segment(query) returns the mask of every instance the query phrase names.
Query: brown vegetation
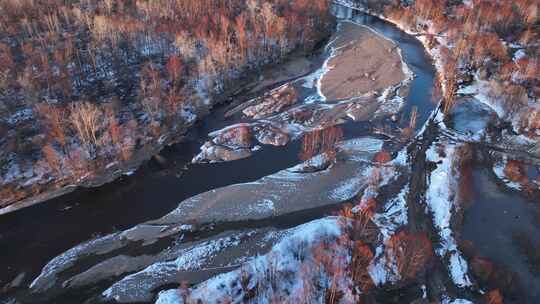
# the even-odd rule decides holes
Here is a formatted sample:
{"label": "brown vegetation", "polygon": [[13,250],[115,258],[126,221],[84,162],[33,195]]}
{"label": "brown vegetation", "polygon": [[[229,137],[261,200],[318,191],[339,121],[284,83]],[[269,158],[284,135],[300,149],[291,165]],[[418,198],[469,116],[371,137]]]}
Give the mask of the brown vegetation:
{"label": "brown vegetation", "polygon": [[370,292],[368,291],[375,286],[368,271],[368,267],[373,259],[374,255],[371,249],[365,244],[361,241],[356,241],[353,247],[352,258],[352,263],[351,267],[352,271],[352,279],[361,289],[365,293]]}
{"label": "brown vegetation", "polygon": [[328,128],[320,130],[317,130],[307,133],[303,136],[302,143],[301,151],[298,157],[302,160],[307,160],[318,154],[325,152],[328,152],[334,149],[335,144],[343,138],[343,132],[340,126],[333,126]]}
{"label": "brown vegetation", "polygon": [[384,151],[377,152],[374,157],[373,161],[376,163],[380,164],[384,164],[390,162],[392,159],[392,157],[389,152],[382,150]]}
{"label": "brown vegetation", "polygon": [[505,175],[509,180],[523,184],[527,184],[528,183],[528,179],[526,173],[524,165],[518,161],[514,160],[509,160],[506,165],[504,169],[504,173]]}
{"label": "brown vegetation", "polygon": [[401,231],[391,237],[388,241],[385,253],[389,256],[387,261],[395,261],[397,268],[397,270],[402,280],[410,280],[414,279],[419,275],[427,270],[427,267],[434,255],[432,244],[428,237],[425,233],[419,233],[413,234],[405,231]]}
{"label": "brown vegetation", "polygon": [[75,103],[71,105],[70,112],[70,120],[78,134],[80,141],[89,149],[97,147],[98,143],[97,134],[99,127],[99,121],[101,117],[102,113],[95,105],[85,102],[80,103]]}
{"label": "brown vegetation", "polygon": [[503,304],[503,297],[499,291],[500,290],[492,290],[484,295],[484,300],[485,304]]}
{"label": "brown vegetation", "polygon": [[[369,8],[380,11],[393,20],[411,29],[428,35],[428,43],[431,48],[438,47],[445,73],[441,76],[445,89],[443,97],[445,113],[453,106],[458,86],[471,80],[474,73],[481,70],[483,75],[495,88],[502,87],[501,94],[495,96],[509,115],[519,113],[527,104],[527,100],[538,100],[540,83],[538,59],[540,55],[538,45],[538,13],[540,4],[533,0],[497,1],[474,0],[469,3],[441,0],[432,1],[417,0],[408,5],[398,1],[366,1]],[[515,60],[513,55],[519,48],[526,57]],[[437,37],[445,37],[448,47],[438,45]],[[520,121],[528,121],[528,115],[524,114]]]}
{"label": "brown vegetation", "polygon": [[[333,22],[328,10],[329,0],[304,1],[208,0],[189,1],[175,0],[100,1],[92,0],[72,3],[64,1],[7,0],[0,2],[0,117],[5,118],[24,116],[10,123],[9,128],[16,130],[0,146],[11,158],[0,161],[0,178],[11,167],[26,163],[34,167],[39,159],[45,159],[52,171],[57,171],[59,158],[68,177],[76,179],[75,173],[90,167],[98,168],[116,160],[128,161],[136,151],[146,145],[154,145],[158,138],[173,130],[180,130],[194,117],[190,113],[204,113],[221,94],[238,85],[236,81],[246,73],[280,60],[287,54],[298,49],[311,49],[326,35]],[[45,133],[45,140],[35,145],[25,143],[26,133],[36,138]]]}

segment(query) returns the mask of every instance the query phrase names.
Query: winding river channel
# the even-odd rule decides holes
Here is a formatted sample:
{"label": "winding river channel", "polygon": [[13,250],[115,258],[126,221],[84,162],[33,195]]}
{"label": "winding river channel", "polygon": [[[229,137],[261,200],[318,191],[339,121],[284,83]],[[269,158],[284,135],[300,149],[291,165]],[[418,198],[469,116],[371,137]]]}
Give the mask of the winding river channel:
{"label": "winding river channel", "polygon": [[[237,115],[225,115],[232,107],[226,104],[215,107],[214,111],[192,128],[183,142],[167,148],[160,154],[165,161],[149,161],[131,175],[95,189],[82,189],[49,201],[0,217],[0,302],[15,303],[93,303],[100,301],[139,302],[153,302],[158,291],[177,286],[169,282],[153,285],[142,280],[138,288],[145,284],[152,285],[150,295],[142,293],[132,297],[129,292],[109,287],[148,265],[173,259],[178,252],[188,252],[190,244],[200,244],[221,237],[243,240],[243,233],[258,246],[249,243],[239,249],[252,256],[267,251],[272,242],[265,234],[269,231],[274,233],[334,214],[352,197],[338,196],[326,203],[283,207],[283,212],[258,213],[254,211],[242,217],[235,206],[215,210],[196,220],[194,213],[186,213],[193,221],[188,221],[165,236],[156,237],[152,227],[164,227],[177,222],[175,209],[205,200],[217,202],[227,194],[234,199],[246,194],[256,196],[262,191],[254,188],[246,190],[241,186],[267,182],[264,177],[283,178],[283,171],[300,163],[301,135],[283,146],[262,145],[251,157],[228,162],[210,163],[191,163],[210,133],[239,122],[248,123],[253,121]],[[488,147],[479,144],[470,165],[470,191],[460,224],[454,231],[464,240],[470,240],[482,254],[496,263],[515,271],[521,296],[514,299],[517,303],[538,303],[540,299],[540,257],[529,254],[531,250],[540,252],[539,206],[531,198],[510,187],[498,178],[493,169],[493,154]],[[382,143],[394,155],[407,145],[430,146],[433,141],[455,144],[463,141],[475,145],[460,135],[474,133],[490,115],[489,110],[479,105],[456,110],[448,129],[438,130],[437,109],[432,96],[436,75],[431,59],[417,39],[387,22],[344,7],[335,6],[335,15],[341,20],[367,26],[395,42],[400,49],[403,60],[414,75],[403,101],[403,106],[397,114],[357,121],[347,120],[341,124],[344,142],[369,137]],[[225,262],[212,264],[203,271],[192,271],[173,275],[175,283],[186,280],[191,284],[197,284],[217,274],[237,268],[239,263],[250,257],[231,251],[221,258]],[[388,134],[373,131],[388,123],[398,129],[406,126],[412,112],[417,110],[416,137],[411,136],[412,143],[395,140]],[[331,54],[331,49],[322,49],[310,57],[311,72],[271,86],[276,87],[315,75]],[[259,93],[241,93],[233,98],[235,104],[258,96]],[[302,99],[309,99],[316,89],[299,86]],[[419,192],[418,196],[429,196],[423,186],[411,186],[410,190]],[[349,174],[346,166],[361,166],[352,162],[332,174]],[[323,190],[312,201],[327,200]],[[127,234],[132,243],[124,243],[118,236]],[[90,240],[88,251],[76,246]],[[182,244],[172,236],[183,231]],[[230,215],[212,216],[216,213],[229,211]],[[101,278],[93,280],[97,273],[108,273]],[[279,202],[269,202],[272,207],[279,208]],[[531,170],[539,170],[533,159]],[[419,175],[429,175],[429,172],[415,172]],[[417,167],[427,171],[423,163]],[[147,227],[132,231],[131,227]],[[123,257],[138,257],[128,261]]]}

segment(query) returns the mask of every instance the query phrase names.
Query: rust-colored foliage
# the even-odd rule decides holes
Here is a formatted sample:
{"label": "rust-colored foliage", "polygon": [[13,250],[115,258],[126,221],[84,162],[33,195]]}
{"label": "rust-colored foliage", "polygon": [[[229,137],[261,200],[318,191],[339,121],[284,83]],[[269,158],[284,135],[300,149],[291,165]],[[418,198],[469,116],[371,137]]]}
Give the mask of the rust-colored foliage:
{"label": "rust-colored foliage", "polygon": [[511,161],[508,161],[504,169],[504,173],[508,179],[512,181],[526,184],[527,182],[527,176],[523,164],[518,161],[514,160],[509,160]]}
{"label": "rust-colored foliage", "polygon": [[366,243],[373,244],[377,242],[379,234],[379,230],[377,226],[373,222],[371,218],[373,214],[363,211],[354,213],[354,220],[352,223],[351,238],[355,240],[361,240]]}
{"label": "rust-colored foliage", "polygon": [[[323,243],[312,249],[313,258],[316,265],[330,277],[331,277],[330,286],[326,289],[325,296],[325,303],[339,303],[339,300],[343,297],[343,292],[339,290],[338,281],[345,275],[346,269],[344,269],[347,262],[344,256],[337,254],[336,251],[349,241],[347,235],[342,235],[335,244]],[[313,269],[302,269],[306,271],[313,271]]]}
{"label": "rust-colored foliage", "polygon": [[[536,73],[527,73],[521,67],[519,73],[512,73],[515,68],[514,63],[508,52],[507,45],[516,42],[516,38],[529,50],[534,47],[532,43],[538,40],[538,35],[532,25],[538,22],[539,5],[532,0],[500,1],[473,1],[470,5],[441,0],[433,1],[427,0],[417,0],[411,5],[404,5],[402,1],[392,1],[384,9],[384,14],[390,18],[414,31],[422,32],[427,38],[429,47],[433,46],[433,40],[438,38],[440,33],[444,35],[449,48],[440,46],[438,50],[443,64],[444,73],[440,78],[445,88],[443,96],[444,106],[444,112],[447,113],[453,106],[458,84],[462,81],[469,81],[471,75],[470,68],[476,69],[481,68],[488,70],[490,74],[483,74],[499,83],[510,82],[529,90],[538,86],[529,76],[536,77],[538,69],[529,67],[529,71],[536,71]],[[367,1],[366,5],[371,8],[377,10],[376,1]],[[506,101],[507,107],[512,108],[511,104],[520,100]]]}
{"label": "rust-colored foliage", "polygon": [[323,243],[312,249],[313,257],[318,266],[320,267],[329,274],[333,274],[338,273],[343,274],[342,264],[340,260],[335,258],[334,249],[334,244]]}
{"label": "rust-colored foliage", "polygon": [[474,192],[473,185],[474,187],[473,177],[473,173],[472,166],[461,166],[460,170],[459,183],[459,196],[460,200],[467,204],[471,203],[473,196]]}
{"label": "rust-colored foliage", "polygon": [[14,67],[14,62],[9,45],[4,43],[0,43],[0,73],[10,70]]}
{"label": "rust-colored foliage", "polygon": [[[330,285],[326,290],[325,295],[325,303],[338,303],[343,294],[339,289],[338,282],[345,274],[346,259],[344,256],[337,254],[336,250],[342,247],[342,242],[347,242],[348,238],[345,236],[339,238],[336,244],[323,243],[312,249],[312,253],[315,264],[319,267],[319,271],[323,271],[331,278]],[[314,269],[302,269],[306,271],[310,272]]]}
{"label": "rust-colored foliage", "polygon": [[358,199],[358,201],[353,204],[349,203],[345,204],[338,213],[338,215],[344,217],[355,220],[363,225],[365,225],[373,216],[378,203],[377,203],[376,199],[372,198],[368,198],[366,199]]}
{"label": "rust-colored foliage", "polygon": [[333,126],[322,130],[318,130],[305,134],[303,138],[302,143],[301,151],[298,157],[302,160],[307,160],[320,153],[329,151],[334,149],[335,144],[343,138],[343,132],[340,126]]}
{"label": "rust-colored foliage", "polygon": [[503,304],[503,297],[499,290],[497,289],[493,290],[492,290],[484,295],[484,303],[487,304]]}
{"label": "rust-colored foliage", "polygon": [[166,68],[169,75],[171,81],[175,81],[179,80],[181,76],[183,71],[183,67],[181,59],[178,55],[172,55],[168,58]]}
{"label": "rust-colored foliage", "polygon": [[89,171],[90,166],[88,160],[88,159],[85,154],[81,149],[78,149],[71,152],[68,159],[66,161],[67,167],[69,167],[70,171],[76,176],[82,176]]}
{"label": "rust-colored foliage", "polygon": [[349,218],[351,219],[355,217],[355,213],[353,212],[353,208],[352,204],[348,203],[344,205],[338,213],[338,215],[344,217]]}
{"label": "rust-colored foliage", "polygon": [[477,278],[483,282],[488,282],[488,281],[492,275],[494,270],[494,267],[492,262],[486,258],[485,258],[477,256],[470,261],[471,269],[473,273]]}
{"label": "rust-colored foliage", "polygon": [[87,147],[93,146],[94,147],[98,147],[98,133],[102,117],[102,113],[99,107],[89,102],[82,102],[80,103],[74,103],[70,108],[70,121],[77,133],[80,141]]}
{"label": "rust-colored foliage", "polygon": [[340,301],[343,297],[343,291],[337,290],[336,291],[335,286],[330,286],[332,287],[328,288],[325,294],[325,304],[335,304],[340,303]]}
{"label": "rust-colored foliage", "polygon": [[383,150],[377,153],[376,153],[373,159],[373,160],[375,163],[384,164],[389,162],[393,159],[392,158],[389,152]]}
{"label": "rust-colored foliage", "polygon": [[434,254],[432,244],[431,242],[425,233],[409,233],[405,231],[401,231],[390,238],[387,243],[386,254],[389,255],[387,261],[395,261],[397,267],[397,271],[403,280],[410,280],[415,278],[419,275],[426,271],[427,267],[431,260]]}
{"label": "rust-colored foliage", "polygon": [[362,201],[360,205],[361,210],[360,212],[369,218],[372,218],[374,214],[378,204],[377,200],[374,198],[370,197]]}
{"label": "rust-colored foliage", "polygon": [[417,106],[413,106],[411,112],[410,116],[409,125],[408,127],[411,129],[413,129],[416,127],[418,115],[418,108]]}
{"label": "rust-colored foliage", "polygon": [[110,107],[108,107],[105,112],[105,116],[107,117],[108,123],[108,130],[111,140],[112,145],[116,147],[120,147],[122,139],[120,126],[116,117],[115,111]]}
{"label": "rust-colored foliage", "polygon": [[46,128],[49,139],[58,142],[63,149],[67,143],[67,138],[64,131],[66,126],[66,112],[64,109],[46,104],[38,104],[35,108],[42,123]]}
{"label": "rust-colored foliage", "polygon": [[61,163],[61,158],[58,154],[57,152],[52,145],[48,144],[42,148],[42,152],[49,167],[59,176],[62,174]]}
{"label": "rust-colored foliage", "polygon": [[[448,61],[445,67],[445,73],[444,78],[446,86],[445,89],[446,89],[443,93],[443,102],[444,100],[443,109],[444,113],[449,113],[453,106],[455,102],[455,94],[457,90],[458,82],[458,75],[457,59],[451,57]],[[459,56],[459,54],[455,56]]]}
{"label": "rust-colored foliage", "polygon": [[[231,1],[200,0],[186,1],[117,1],[107,0],[63,1],[5,0],[0,3],[0,106],[11,100],[18,100],[11,110],[23,111],[36,110],[40,128],[30,122],[21,123],[5,142],[14,142],[23,134],[47,135],[46,141],[37,146],[39,150],[46,142],[67,156],[86,158],[77,150],[82,142],[93,167],[114,160],[129,160],[135,150],[178,128],[184,121],[186,106],[199,108],[202,95],[193,93],[199,89],[212,100],[221,92],[228,92],[239,78],[302,47],[309,49],[322,38],[321,32],[331,27],[333,21],[328,8],[329,0],[296,1],[281,0],[271,1],[237,0]],[[115,110],[118,122],[107,109],[109,98],[120,95],[122,101]],[[78,168],[77,162],[65,160],[65,168]],[[20,155],[30,158],[29,149]],[[13,152],[22,152],[13,144]],[[132,117],[137,123],[128,123]]]}
{"label": "rust-colored foliage", "polygon": [[366,244],[361,241],[356,241],[353,246],[352,253],[352,264],[351,268],[352,276],[353,281],[359,286],[364,293],[367,293],[374,285],[374,284],[368,271],[368,267],[372,260],[374,256],[373,252]]}
{"label": "rust-colored foliage", "polygon": [[531,110],[523,113],[522,117],[521,118],[521,130],[519,130],[525,133],[525,134],[530,133],[538,132],[539,129],[540,131],[540,110],[534,109]]}

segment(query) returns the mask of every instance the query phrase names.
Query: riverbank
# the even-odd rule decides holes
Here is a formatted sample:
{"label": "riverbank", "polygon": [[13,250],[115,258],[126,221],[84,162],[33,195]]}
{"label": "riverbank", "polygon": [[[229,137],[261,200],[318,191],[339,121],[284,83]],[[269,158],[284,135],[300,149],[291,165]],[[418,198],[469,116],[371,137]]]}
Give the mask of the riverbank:
{"label": "riverbank", "polygon": [[[374,3],[366,3],[353,0],[334,0],[334,3],[375,16],[393,24],[405,32],[417,38],[423,45],[434,61],[443,96],[450,109],[455,100],[464,97],[471,97],[491,108],[500,118],[510,124],[504,139],[500,144],[508,147],[516,145],[536,157],[540,157],[540,120],[539,83],[537,76],[540,63],[533,58],[538,57],[538,43],[534,41],[507,41],[515,38],[512,33],[507,37],[497,37],[500,41],[489,45],[477,46],[477,48],[486,47],[488,51],[487,57],[490,64],[486,66],[475,64],[475,58],[465,57],[461,59],[463,63],[459,67],[454,64],[453,52],[458,41],[455,34],[451,34],[449,27],[441,26],[428,18],[406,18],[397,10],[384,10],[380,7],[374,9],[369,6]],[[473,43],[482,44],[482,39],[477,41],[470,40],[468,46],[456,52],[467,54]],[[511,68],[504,70],[498,66],[504,65]],[[531,6],[529,10],[535,11],[539,7]],[[497,51],[488,49],[498,47]],[[498,51],[501,55],[495,56]],[[510,78],[507,73],[513,74]]]}
{"label": "riverbank", "polygon": [[[265,255],[256,257],[244,263],[236,270],[228,271],[197,284],[167,290],[159,293],[156,303],[186,303],[208,299],[212,301],[241,301],[256,303],[271,299],[279,301],[295,300],[317,303],[375,303],[538,303],[538,281],[534,274],[539,264],[536,256],[530,253],[539,246],[537,224],[528,212],[538,213],[538,179],[540,172],[537,159],[527,166],[512,162],[500,165],[500,158],[515,157],[508,151],[490,150],[489,143],[495,142],[504,130],[494,108],[481,100],[469,99],[457,99],[454,106],[443,112],[443,106],[438,107],[416,137],[389,163],[404,166],[407,171],[404,179],[393,180],[390,187],[377,193],[365,191],[363,196],[352,201],[352,206],[343,208],[338,219],[327,217],[296,228],[288,233]],[[487,232],[490,228],[482,227],[483,233],[474,232],[487,221],[491,227],[500,220],[500,224],[516,230],[498,229],[496,237]],[[486,171],[478,181],[470,166],[479,163]],[[487,178],[504,186],[472,188]],[[481,214],[487,213],[471,197],[480,198],[483,208],[488,208],[494,218],[486,219]],[[468,217],[468,232],[462,235],[463,217]],[[499,209],[489,207],[490,199],[497,197]],[[475,210],[473,215],[467,214],[472,205]],[[479,243],[467,241],[472,237]],[[496,258],[491,261],[494,250]],[[519,273],[513,272],[519,266]]]}
{"label": "riverbank", "polygon": [[[342,20],[325,49],[324,60],[321,67],[308,75],[286,83],[257,97],[240,104],[227,113],[231,115],[236,114],[241,116],[243,121],[209,133],[210,139],[201,148],[201,152],[193,158],[193,163],[211,163],[233,161],[250,157],[264,145],[283,146],[307,134],[349,122],[370,122],[392,116],[396,118],[405,105],[405,99],[409,91],[409,87],[414,77],[413,73],[402,57],[400,48],[392,41],[368,27]],[[403,127],[395,120],[388,125],[395,129]]]}
{"label": "riverbank", "polygon": [[[248,93],[252,94],[281,82],[299,77],[309,72],[313,64],[306,58],[318,52],[317,48],[328,39],[331,27],[318,29],[318,32],[313,34],[313,42],[280,58],[278,63],[272,62],[267,64],[252,71],[245,72],[238,76],[236,81],[228,82],[227,88],[210,88],[203,94],[207,100],[203,102],[195,102],[180,111],[182,116],[169,128],[162,128],[159,134],[153,134],[151,138],[145,137],[144,143],[130,152],[128,158],[120,157],[115,160],[105,159],[97,159],[88,162],[84,161],[84,172],[64,175],[57,179],[50,174],[43,171],[36,162],[35,168],[28,169],[28,172],[22,172],[16,167],[13,172],[8,172],[10,177],[0,180],[2,187],[0,194],[0,215],[5,214],[43,202],[72,192],[79,188],[94,188],[102,186],[126,175],[131,175],[144,163],[155,157],[160,160],[159,153],[166,147],[182,142],[185,134],[196,122],[201,120],[217,105],[228,102]],[[219,90],[219,94],[211,93]]]}
{"label": "riverbank", "polygon": [[[357,195],[375,194],[375,182],[378,178],[391,179],[395,164],[383,164],[386,154],[400,147],[383,135],[372,134],[373,128],[384,123],[392,124],[393,131],[399,132],[399,125],[383,115],[377,119],[372,114],[375,108],[362,107],[363,99],[355,101],[367,112],[364,118],[357,121],[345,115],[340,124],[345,137],[343,145],[339,144],[336,153],[329,153],[326,158],[318,156],[298,166],[301,142],[294,140],[282,147],[265,146],[250,158],[231,162],[209,165],[191,165],[181,179],[165,178],[133,185],[126,195],[114,195],[113,199],[94,197],[101,205],[121,200],[124,208],[106,213],[123,214],[121,227],[114,215],[93,217],[83,215],[89,226],[100,232],[102,237],[81,236],[80,240],[91,240],[79,246],[70,245],[66,248],[64,244],[56,247],[58,259],[47,258],[48,265],[40,277],[39,272],[45,263],[37,264],[37,270],[27,266],[29,262],[15,269],[26,269],[31,273],[16,298],[27,299],[39,296],[77,301],[100,296],[96,290],[111,289],[105,294],[109,298],[118,298],[129,302],[135,299],[151,299],[155,294],[154,286],[185,279],[195,283],[237,266],[256,253],[266,253],[284,230],[336,212],[346,200]],[[427,105],[421,110],[431,113],[430,93],[433,72],[421,46],[404,35],[395,39],[404,45],[403,59],[416,63],[410,67],[418,77],[411,81],[415,98],[405,98],[411,103],[400,106]],[[343,110],[346,103],[332,101],[322,102],[313,98],[318,78],[311,75],[298,79],[298,86],[305,95],[305,103],[301,107],[317,107],[331,114],[337,109]],[[304,124],[317,128],[321,121],[299,114],[291,125],[299,128]],[[196,263],[175,268],[174,258],[180,251],[192,256]],[[148,222],[148,218],[158,218],[171,210],[155,216],[155,208],[162,208],[165,203],[175,210],[161,220]],[[153,264],[167,272],[162,279],[151,280]],[[85,207],[76,206],[59,216],[59,221],[76,216],[69,213]],[[252,234],[255,242],[245,242],[244,232],[252,229],[260,231]],[[50,285],[60,284],[69,280],[68,287],[51,292]],[[148,289],[140,288],[134,293],[132,286],[143,286],[133,282],[148,282]],[[202,139],[215,128],[210,127],[199,134]],[[265,227],[275,227],[279,230],[265,235]],[[103,226],[112,221],[116,229],[104,230]],[[33,285],[35,293],[30,292],[26,287],[39,276]],[[70,231],[69,235],[79,235],[63,224],[60,229]],[[370,101],[374,104],[392,102],[386,99]],[[212,186],[201,191],[201,181]],[[132,277],[120,271],[138,271]],[[197,171],[207,173],[195,176],[189,173]],[[92,198],[80,204],[92,204]],[[122,265],[117,268],[106,266],[111,264]],[[386,151],[375,158],[381,148]],[[93,253],[108,251],[103,255]],[[314,75],[323,75],[315,70]],[[426,120],[419,120],[420,126]],[[66,254],[60,254],[72,247]],[[104,275],[91,275],[99,272]],[[240,231],[240,235],[231,231]]]}

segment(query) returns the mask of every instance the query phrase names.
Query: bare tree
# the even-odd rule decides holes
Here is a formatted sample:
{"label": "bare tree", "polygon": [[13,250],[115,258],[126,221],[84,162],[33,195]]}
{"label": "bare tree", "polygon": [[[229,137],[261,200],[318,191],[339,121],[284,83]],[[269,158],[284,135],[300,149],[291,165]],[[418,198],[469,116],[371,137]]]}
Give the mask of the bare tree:
{"label": "bare tree", "polygon": [[99,108],[93,104],[88,102],[80,102],[71,104],[70,113],[70,119],[71,123],[74,127],[78,135],[80,140],[89,150],[97,147],[97,135],[99,128],[99,123],[101,112]]}
{"label": "bare tree", "polygon": [[51,144],[47,144],[42,148],[42,152],[45,158],[46,162],[49,166],[57,175],[57,176],[61,176],[62,174],[62,163],[60,158],[57,152]]}
{"label": "bare tree", "polygon": [[67,138],[65,132],[66,114],[64,108],[58,107],[43,103],[35,105],[35,109],[42,123],[45,127],[50,140],[53,140],[59,143],[61,148],[66,152]]}

